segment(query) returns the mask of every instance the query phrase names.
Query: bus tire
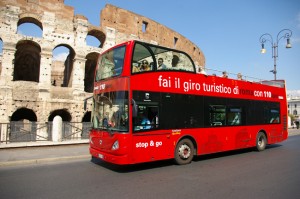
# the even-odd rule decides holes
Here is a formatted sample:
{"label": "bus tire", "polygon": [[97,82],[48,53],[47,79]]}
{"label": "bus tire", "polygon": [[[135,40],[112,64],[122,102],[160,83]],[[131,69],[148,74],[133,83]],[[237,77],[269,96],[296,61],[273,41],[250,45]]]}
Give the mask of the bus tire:
{"label": "bus tire", "polygon": [[259,132],[256,139],[256,147],[257,151],[261,151],[265,150],[267,143],[267,139],[265,133],[261,132]]}
{"label": "bus tire", "polygon": [[191,163],[192,160],[194,155],[194,146],[191,140],[189,139],[183,139],[176,145],[175,152],[175,162],[179,165],[183,165]]}

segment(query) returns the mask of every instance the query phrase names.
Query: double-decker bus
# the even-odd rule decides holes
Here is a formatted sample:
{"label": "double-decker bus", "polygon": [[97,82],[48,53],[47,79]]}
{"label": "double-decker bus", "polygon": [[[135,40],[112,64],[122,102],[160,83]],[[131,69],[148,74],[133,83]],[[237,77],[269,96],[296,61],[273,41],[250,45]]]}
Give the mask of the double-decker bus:
{"label": "double-decker bus", "polygon": [[267,144],[277,143],[287,139],[287,108],[286,93],[284,81],[280,82],[258,81],[258,82],[219,77],[212,75],[198,74],[194,63],[190,56],[184,52],[139,41],[129,41],[112,47],[100,55],[96,66],[93,99],[92,119],[92,128],[90,134],[90,153],[93,158],[99,158],[107,162],[122,165],[169,159],[174,159],[177,164],[189,164],[195,156],[252,147],[260,151],[264,150]]}

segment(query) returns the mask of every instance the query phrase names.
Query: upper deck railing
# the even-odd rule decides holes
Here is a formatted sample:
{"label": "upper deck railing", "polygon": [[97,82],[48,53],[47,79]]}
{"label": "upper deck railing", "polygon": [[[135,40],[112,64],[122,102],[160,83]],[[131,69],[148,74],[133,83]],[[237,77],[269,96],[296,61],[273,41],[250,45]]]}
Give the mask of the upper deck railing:
{"label": "upper deck railing", "polygon": [[[228,72],[226,72],[228,78],[231,79],[242,80],[250,82],[262,84],[272,86],[283,88],[285,87],[285,81],[283,80],[266,80],[258,78],[245,75],[238,73],[239,74]],[[221,77],[223,77],[223,73],[226,71],[222,71],[214,69],[209,68],[205,68],[204,72],[202,72],[202,74],[211,75]]]}

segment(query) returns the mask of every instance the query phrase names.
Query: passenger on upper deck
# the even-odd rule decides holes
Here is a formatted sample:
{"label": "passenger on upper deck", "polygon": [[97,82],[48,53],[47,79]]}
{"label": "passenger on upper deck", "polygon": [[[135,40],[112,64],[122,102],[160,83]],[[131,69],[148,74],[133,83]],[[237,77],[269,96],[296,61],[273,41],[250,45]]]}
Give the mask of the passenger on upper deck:
{"label": "passenger on upper deck", "polygon": [[158,58],[158,68],[156,69],[160,70],[163,69],[167,69],[166,65],[163,64],[163,58]]}
{"label": "passenger on upper deck", "polygon": [[141,68],[140,66],[140,71],[150,71],[151,69],[151,67],[149,65],[147,60],[143,60],[142,63]]}
{"label": "passenger on upper deck", "polygon": [[240,80],[244,80],[242,78],[242,74],[240,73],[237,74],[237,79]]}
{"label": "passenger on upper deck", "polygon": [[225,71],[222,72],[222,77],[227,78],[228,78],[227,72]]}

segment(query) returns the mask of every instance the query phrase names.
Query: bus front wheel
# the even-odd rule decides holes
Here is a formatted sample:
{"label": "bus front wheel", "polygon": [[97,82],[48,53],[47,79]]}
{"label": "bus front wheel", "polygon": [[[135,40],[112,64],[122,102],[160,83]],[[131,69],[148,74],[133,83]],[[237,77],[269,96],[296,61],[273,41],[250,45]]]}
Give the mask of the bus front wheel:
{"label": "bus front wheel", "polygon": [[179,142],[176,147],[175,152],[175,162],[180,165],[188,164],[191,163],[192,160],[194,155],[194,146],[191,140],[189,139],[184,139],[180,141]]}
{"label": "bus front wheel", "polygon": [[266,136],[263,132],[259,132],[256,139],[256,148],[258,151],[262,151],[265,150],[267,144],[267,140]]}

